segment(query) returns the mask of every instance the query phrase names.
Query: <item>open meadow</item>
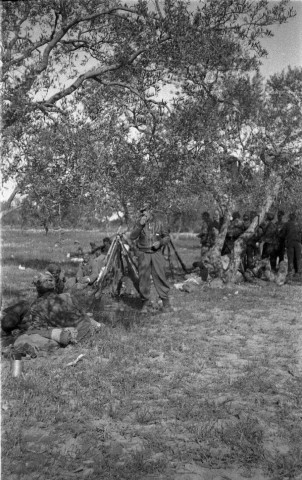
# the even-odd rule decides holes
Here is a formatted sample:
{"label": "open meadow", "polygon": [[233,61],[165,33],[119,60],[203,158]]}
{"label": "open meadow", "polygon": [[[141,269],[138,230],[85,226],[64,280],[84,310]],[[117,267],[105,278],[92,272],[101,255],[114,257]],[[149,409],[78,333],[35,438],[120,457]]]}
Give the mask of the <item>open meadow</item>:
{"label": "open meadow", "polygon": [[[6,480],[66,479],[117,480],[260,480],[302,480],[302,285],[278,285],[260,281],[213,289],[206,283],[191,293],[180,292],[171,285],[171,303],[175,309],[174,313],[143,316],[129,309],[127,320],[103,323],[101,330],[87,345],[67,346],[50,355],[23,361],[23,376],[12,379],[9,360],[3,359],[1,363],[2,383],[1,429],[2,439],[2,478]],[[2,229],[2,281],[3,307],[25,298],[34,298],[36,293],[31,279],[51,262],[59,262],[69,278],[75,273],[77,267],[68,260],[67,253],[75,249],[75,240],[88,250],[90,241],[99,240],[110,232],[78,231],[50,232],[47,237],[42,231]],[[189,265],[199,256],[199,242],[195,237],[180,237],[174,242],[185,263]],[[74,366],[66,366],[81,354],[85,357]],[[102,320],[102,311],[93,313],[96,320]]]}

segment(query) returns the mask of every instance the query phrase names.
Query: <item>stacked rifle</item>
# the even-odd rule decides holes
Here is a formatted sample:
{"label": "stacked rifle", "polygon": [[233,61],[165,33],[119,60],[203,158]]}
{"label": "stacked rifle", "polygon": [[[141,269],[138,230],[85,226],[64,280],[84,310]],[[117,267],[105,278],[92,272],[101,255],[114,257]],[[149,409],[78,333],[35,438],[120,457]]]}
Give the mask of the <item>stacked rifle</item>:
{"label": "stacked rifle", "polygon": [[[119,295],[121,287],[121,279],[123,276],[127,276],[131,279],[136,290],[139,294],[139,277],[137,264],[131,252],[130,246],[123,234],[117,233],[110,246],[110,248],[107,254],[104,267],[102,268],[96,281],[97,292],[96,297],[100,295],[102,290],[109,275],[113,275],[113,290]],[[172,260],[172,251],[176,258],[176,259],[184,273],[189,273],[184,263],[179,255],[173,242],[170,240],[169,244],[165,246],[163,252],[168,262],[172,277],[174,279],[174,268]]]}

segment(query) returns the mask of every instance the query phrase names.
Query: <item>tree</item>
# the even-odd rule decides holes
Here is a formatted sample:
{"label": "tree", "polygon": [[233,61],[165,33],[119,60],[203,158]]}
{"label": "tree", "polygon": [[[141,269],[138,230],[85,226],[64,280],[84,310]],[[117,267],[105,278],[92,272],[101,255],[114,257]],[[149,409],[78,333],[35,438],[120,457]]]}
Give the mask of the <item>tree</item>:
{"label": "tree", "polygon": [[[59,101],[77,92],[83,97],[86,85],[93,81],[105,88],[127,89],[147,104],[154,104],[156,100],[147,96],[151,86],[158,88],[162,82],[169,83],[171,74],[193,84],[197,76],[199,80],[198,88],[202,87],[210,93],[213,80],[206,78],[208,72],[217,77],[227,71],[248,71],[259,65],[259,58],[266,53],[258,41],[265,35],[271,35],[268,27],[275,23],[282,23],[295,14],[292,9],[286,10],[288,2],[283,0],[270,9],[266,0],[255,2],[235,0],[223,0],[218,4],[213,0],[207,0],[196,13],[190,12],[186,2],[165,0],[162,9],[156,0],[155,7],[146,1],[140,0],[127,5],[115,0],[30,0],[14,2],[8,1],[3,4],[3,67],[4,99],[3,126],[9,126],[32,117],[32,112],[39,110],[43,112],[59,111]],[[65,78],[69,85],[62,84]]]}
{"label": "tree", "polygon": [[[170,151],[171,141],[165,141],[158,131],[165,106],[151,92],[156,93],[162,85],[177,81],[180,86],[180,98],[192,97],[204,99],[208,108],[213,104],[225,108],[226,102],[223,96],[226,82],[257,69],[262,57],[265,53],[260,43],[262,37],[271,34],[268,26],[287,21],[294,13],[285,0],[270,8],[267,1],[250,2],[238,0],[206,1],[194,13],[186,2],[166,0],[163,4],[138,1],[125,6],[115,0],[37,0],[25,2],[4,2],[3,7],[3,36],[4,42],[3,67],[4,101],[3,123],[6,128],[5,140],[9,153],[17,151],[22,143],[27,151],[23,156],[16,177],[22,188],[29,188],[30,183],[23,181],[34,168],[27,148],[33,138],[38,138],[36,130],[45,129],[45,122],[53,121],[57,124],[59,115],[67,123],[81,112],[82,104],[86,109],[91,97],[100,98],[101,111],[114,112],[114,118],[127,118],[128,130],[132,124],[142,135],[139,143],[133,143],[129,160],[141,155],[141,168],[148,177],[148,195],[154,194],[151,187],[163,179],[162,174],[172,172],[171,165],[176,160]],[[51,178],[55,178],[54,172],[59,172],[65,183],[76,192],[79,187],[77,175],[66,174],[67,156],[57,154],[53,157]],[[90,169],[90,155],[79,170],[93,184],[90,174],[97,168]],[[35,176],[35,186],[44,178],[37,154],[35,170],[42,173]],[[106,139],[106,150],[112,156],[119,141],[115,138],[110,144]],[[179,178],[174,174],[169,177],[170,184],[177,185]],[[207,149],[215,163],[214,150],[208,144]],[[112,185],[119,184],[115,173],[112,177]],[[144,188],[146,183],[138,181],[137,188]],[[151,168],[153,162],[161,168]],[[88,116],[92,116],[91,102]],[[121,141],[125,144],[125,131]],[[120,167],[120,179],[124,175]]]}
{"label": "tree", "polygon": [[[171,137],[178,154],[178,168],[179,178],[175,185],[178,193],[182,191],[192,195],[203,189],[209,192],[220,207],[224,215],[224,222],[215,244],[208,254],[207,262],[215,265],[216,272],[221,274],[222,270],[220,256],[232,210],[240,204],[248,209],[251,205],[259,214],[248,229],[235,244],[234,254],[226,277],[233,282],[241,260],[241,254],[245,244],[281,192],[289,194],[293,182],[297,183],[297,177],[301,175],[301,135],[302,131],[301,94],[301,69],[287,71],[273,77],[264,86],[259,76],[251,79],[247,76],[227,74],[222,82],[217,83],[211,95],[197,89],[188,90],[186,98],[178,102],[170,119]],[[225,100],[220,102],[220,97]]]}

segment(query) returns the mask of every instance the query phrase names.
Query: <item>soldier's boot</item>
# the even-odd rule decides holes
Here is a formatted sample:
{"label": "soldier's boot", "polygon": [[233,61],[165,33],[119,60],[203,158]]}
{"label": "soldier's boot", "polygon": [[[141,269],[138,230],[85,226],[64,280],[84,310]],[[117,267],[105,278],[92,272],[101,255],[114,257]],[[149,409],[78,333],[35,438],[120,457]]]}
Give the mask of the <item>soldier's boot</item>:
{"label": "soldier's boot", "polygon": [[169,297],[167,298],[162,299],[163,306],[162,307],[162,312],[165,313],[173,312],[173,309],[170,303],[170,301]]}

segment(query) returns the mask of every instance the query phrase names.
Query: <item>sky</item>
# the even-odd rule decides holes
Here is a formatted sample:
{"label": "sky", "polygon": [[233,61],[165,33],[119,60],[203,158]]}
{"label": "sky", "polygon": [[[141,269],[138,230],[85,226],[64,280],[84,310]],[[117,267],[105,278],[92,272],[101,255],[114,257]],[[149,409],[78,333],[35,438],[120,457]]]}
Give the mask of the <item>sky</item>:
{"label": "sky", "polygon": [[[265,78],[268,78],[272,75],[280,72],[283,70],[287,70],[288,66],[293,67],[302,67],[302,0],[290,1],[290,6],[292,6],[296,12],[296,16],[284,24],[274,26],[271,30],[274,35],[273,37],[263,39],[262,44],[268,53],[267,57],[263,58],[260,70],[261,75]],[[168,85],[162,89],[159,97],[165,100],[171,98],[171,86]],[[191,3],[197,6],[200,3],[199,0],[193,0]],[[269,2],[271,5],[277,2]]]}
{"label": "sky", "polygon": [[295,18],[290,19],[286,24],[275,26],[272,30],[274,37],[263,40],[263,44],[268,52],[268,57],[263,60],[263,64],[261,68],[261,72],[264,77],[268,77],[275,73],[285,70],[288,66],[295,67],[293,66],[302,67],[302,0],[290,2],[297,14]]}

